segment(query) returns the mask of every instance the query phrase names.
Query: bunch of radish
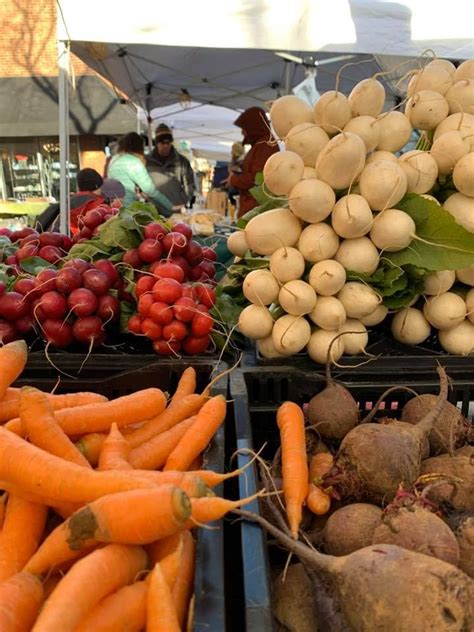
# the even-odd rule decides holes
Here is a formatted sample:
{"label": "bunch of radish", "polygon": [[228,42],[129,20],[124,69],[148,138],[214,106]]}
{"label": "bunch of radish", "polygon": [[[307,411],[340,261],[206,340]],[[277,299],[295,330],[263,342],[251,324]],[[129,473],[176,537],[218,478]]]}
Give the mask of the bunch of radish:
{"label": "bunch of radish", "polygon": [[[0,250],[0,262],[12,267],[13,271],[19,273],[21,269],[20,265],[23,260],[33,257],[38,257],[42,259],[47,263],[56,264],[63,259],[70,249],[73,244],[72,240],[68,236],[55,232],[48,232],[38,233],[34,228],[26,227],[18,231],[12,231],[7,228],[0,228],[0,234],[2,237],[3,246]],[[4,257],[1,252],[7,252],[12,253]],[[6,244],[13,247],[5,248]]]}
{"label": "bunch of radish", "polygon": [[74,243],[80,243],[89,239],[98,234],[100,226],[117,214],[119,209],[113,206],[105,204],[101,204],[89,210],[77,218],[78,229],[73,238]]}
{"label": "bunch of radish", "polygon": [[[265,188],[282,198],[282,207],[257,215],[247,223],[245,230],[230,235],[227,247],[240,258],[249,250],[269,259],[269,269],[252,271],[247,277],[242,290],[250,305],[242,312],[239,323],[242,334],[256,340],[260,353],[266,357],[290,356],[306,349],[316,362],[324,362],[330,342],[342,331],[356,332],[338,339],[331,349],[334,362],[344,354],[361,354],[369,341],[367,329],[382,322],[388,313],[381,296],[364,282],[347,281],[347,271],[370,276],[377,270],[383,254],[404,250],[418,238],[413,217],[396,206],[408,192],[422,195],[439,204],[432,192],[440,176],[451,175],[457,191],[442,205],[465,230],[474,233],[474,61],[466,61],[457,68],[447,60],[435,59],[413,74],[409,83],[405,113],[397,111],[382,112],[386,94],[383,86],[375,77],[358,82],[348,97],[336,90],[323,94],[313,108],[295,96],[280,97],[271,106],[270,117],[275,134],[285,142],[285,150],[270,156],[263,172]],[[401,342],[414,345],[424,342],[435,329],[444,351],[465,355],[474,354],[474,265],[468,268],[435,271],[426,278],[424,293],[414,305],[398,312],[391,321],[392,335]],[[431,151],[412,151],[399,155],[415,128],[422,132]],[[278,310],[268,309],[276,303]],[[456,281],[456,292],[450,290]]]}
{"label": "bunch of radish", "polygon": [[141,274],[137,281],[135,292],[137,299],[137,313],[129,318],[128,329],[131,333],[147,337],[152,341],[154,351],[161,355],[175,355],[182,352],[192,355],[198,355],[206,351],[211,341],[210,334],[215,321],[209,311],[215,304],[215,292],[210,285],[201,283],[191,284],[185,282],[182,268],[174,263],[163,261],[154,267],[154,272]]}

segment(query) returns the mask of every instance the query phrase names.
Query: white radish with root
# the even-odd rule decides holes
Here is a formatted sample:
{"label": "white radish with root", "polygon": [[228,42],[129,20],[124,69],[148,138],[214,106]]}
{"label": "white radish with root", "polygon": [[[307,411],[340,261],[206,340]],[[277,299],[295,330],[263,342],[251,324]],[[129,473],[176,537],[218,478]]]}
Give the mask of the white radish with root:
{"label": "white radish with root", "polygon": [[323,296],[332,296],[338,293],[344,285],[346,281],[346,272],[343,266],[333,259],[327,259],[314,264],[311,269],[308,276],[308,282],[318,295]]}
{"label": "white radish with root", "polygon": [[291,191],[288,198],[289,206],[295,215],[302,220],[309,223],[316,223],[325,220],[330,214],[336,202],[336,197],[332,188],[326,183],[318,179],[309,179],[307,180],[302,180],[296,184]]}
{"label": "white radish with root", "polygon": [[285,149],[297,153],[303,160],[305,166],[314,168],[318,155],[323,148],[329,141],[329,137],[323,129],[313,123],[302,123],[290,129],[285,139]]}
{"label": "white radish with root", "polygon": [[408,246],[416,236],[416,226],[414,221],[408,214],[401,210],[392,208],[379,213],[375,218],[370,233],[370,238],[377,248],[383,251],[394,252],[402,250]]}
{"label": "white radish with root", "polygon": [[456,222],[470,232],[474,234],[474,198],[466,196],[461,193],[456,193],[452,195],[444,202],[443,207],[446,210],[452,215]]}
{"label": "white radish with root", "polygon": [[318,178],[324,181],[335,190],[339,190],[347,188],[355,182],[362,171],[365,164],[366,149],[363,140],[355,134],[347,132],[343,132],[333,137],[320,153],[315,166]]}
{"label": "white radish with root", "polygon": [[403,113],[397,111],[393,111],[379,115],[374,125],[379,129],[379,141],[376,149],[390,152],[394,152],[398,151],[404,147],[410,138],[412,133],[412,126],[408,118]]}
{"label": "white radish with root", "polygon": [[340,301],[333,296],[319,296],[315,307],[308,315],[312,322],[322,329],[330,331],[339,330],[346,321],[347,316],[344,307]]}
{"label": "white radish with root", "polygon": [[361,318],[360,321],[367,327],[369,327],[377,325],[384,321],[388,313],[388,308],[381,303],[372,313],[366,316]]}
{"label": "white radish with root", "polygon": [[453,354],[466,356],[474,354],[474,324],[470,321],[466,319],[457,326],[448,330],[439,331],[439,340],[441,345],[446,352]]}
{"label": "white radish with root", "polygon": [[243,335],[251,339],[256,340],[270,336],[273,328],[273,319],[269,310],[265,307],[253,304],[251,304],[243,309],[239,316],[238,324],[239,330]]}
{"label": "white radish with root", "polygon": [[439,271],[429,274],[424,280],[424,288],[423,293],[426,295],[436,296],[448,292],[453,285],[456,279],[456,273],[452,270],[446,270],[444,271]]}
{"label": "white radish with root", "polygon": [[290,130],[297,125],[304,123],[313,123],[313,112],[311,107],[304,101],[293,95],[286,95],[274,101],[270,110],[270,117],[273,128],[278,137],[282,139],[286,137]]}
{"label": "white radish with root", "polygon": [[252,270],[246,277],[243,284],[243,293],[246,299],[255,305],[266,306],[271,304],[276,301],[280,288],[278,282],[269,270],[261,269],[263,270]]}
{"label": "white radish with root", "polygon": [[352,239],[362,237],[370,231],[373,221],[373,215],[368,203],[365,198],[357,194],[351,193],[351,194],[341,197],[335,205],[331,215],[331,224],[336,233],[341,237],[348,239]]}
{"label": "white radish with root", "polygon": [[424,67],[426,68],[437,67],[441,67],[445,69],[450,75],[453,81],[456,70],[456,66],[448,60],[439,58],[435,58]]}
{"label": "white radish with root", "polygon": [[447,175],[451,173],[458,161],[469,153],[470,149],[470,145],[461,132],[456,130],[452,130],[442,134],[433,142],[430,153],[436,162],[438,167],[438,171],[440,175]]}
{"label": "white radish with root", "polygon": [[449,106],[447,100],[440,93],[430,90],[421,90],[413,95],[408,101],[405,108],[405,114],[414,128],[427,131],[435,129],[449,114]]}
{"label": "white radish with root", "polygon": [[244,231],[235,231],[228,236],[227,242],[227,246],[230,252],[236,256],[240,257],[244,256],[249,247],[247,243]]}
{"label": "white radish with root", "polygon": [[369,337],[366,327],[360,320],[354,319],[347,319],[345,323],[340,328],[340,332],[346,332],[346,335],[343,337],[344,341],[344,352],[348,355],[355,355],[364,354],[368,343]]}
{"label": "white radish with root", "polygon": [[460,132],[463,138],[469,145],[470,151],[474,151],[474,115],[467,113],[456,113],[449,116],[439,124],[434,133],[433,140],[435,141],[443,134],[449,131],[456,131]]}
{"label": "white radish with root", "polygon": [[466,296],[466,301],[467,317],[470,322],[474,324],[474,289],[470,289]]}
{"label": "white radish with root", "polygon": [[314,179],[317,178],[317,174],[315,169],[316,168],[312,167],[305,166],[303,172],[302,180]]}
{"label": "white radish with root", "polygon": [[474,286],[474,265],[468,267],[456,270],[456,276],[459,281],[465,284],[470,286]]}
{"label": "white radish with root", "polygon": [[347,315],[350,318],[360,319],[373,313],[382,302],[381,297],[369,286],[360,282],[350,281],[345,284],[339,292],[337,297],[343,305]]}
{"label": "white radish with root", "polygon": [[474,80],[463,79],[455,83],[447,92],[445,96],[449,107],[449,113],[451,114],[459,112],[463,112],[471,114],[474,114]]}
{"label": "white radish with root", "polygon": [[377,146],[380,139],[380,131],[378,127],[374,125],[376,119],[371,116],[358,116],[355,118],[351,119],[343,129],[344,132],[354,133],[362,139],[365,145],[367,153],[374,151]]}
{"label": "white radish with root", "polygon": [[365,116],[376,117],[382,112],[385,100],[385,90],[383,85],[377,80],[373,78],[369,78],[363,80],[356,84],[349,95],[348,100],[351,107],[352,116],[356,117]]}
{"label": "white radish with root", "polygon": [[465,319],[467,310],[465,301],[458,295],[452,292],[444,292],[446,293],[428,298],[423,308],[423,313],[425,317],[432,326],[439,330],[449,329],[457,326]]}
{"label": "white radish with root", "polygon": [[256,341],[256,345],[259,353],[265,358],[272,359],[277,358],[286,357],[286,355],[278,352],[275,347],[273,343],[272,335],[270,335],[266,338],[260,339]]}
{"label": "white radish with root", "polygon": [[340,332],[336,331],[332,331],[321,329],[315,329],[311,335],[307,345],[307,351],[312,360],[320,364],[326,364],[328,357],[328,353],[330,348],[330,354],[329,361],[334,363],[340,359],[344,353],[344,343],[343,339],[345,336],[338,337]]}
{"label": "white radish with root", "polygon": [[413,150],[404,154],[399,158],[399,162],[407,177],[407,192],[420,194],[424,194],[431,190],[436,182],[438,175],[438,168],[436,160],[428,153],[424,151]]}
{"label": "white radish with root", "polygon": [[325,132],[330,136],[337,134],[348,122],[352,116],[351,107],[347,98],[341,92],[333,91],[328,91],[322,95],[316,102],[314,108],[314,122],[322,127]]}
{"label": "white radish with root", "polygon": [[369,154],[366,159],[366,165],[381,160],[387,160],[396,163],[399,161],[396,155],[389,151],[378,150]]}
{"label": "white radish with root", "polygon": [[440,64],[427,64],[424,68],[414,74],[409,83],[407,89],[407,96],[410,97],[422,90],[428,90],[437,92],[444,96],[453,83],[453,73],[447,68]]}
{"label": "white radish with root", "polygon": [[264,165],[263,174],[264,181],[266,188],[274,194],[288,196],[292,188],[302,179],[304,168],[304,163],[302,158],[294,152],[290,151],[281,151],[270,156]]}
{"label": "white radish with root", "polygon": [[316,224],[312,224],[306,227],[302,232],[299,239],[297,247],[307,262],[316,263],[333,257],[337,251],[339,246],[339,238],[333,229],[326,223],[321,222]]}
{"label": "white radish with root", "polygon": [[410,307],[397,312],[394,316],[391,323],[391,330],[393,337],[398,341],[410,345],[418,345],[425,341],[429,336],[431,332],[430,325],[421,311],[412,307]]}
{"label": "white radish with root", "polygon": [[282,246],[294,246],[297,242],[301,233],[301,222],[290,209],[278,208],[266,212],[256,216],[249,221],[245,229],[245,239],[250,249],[256,253],[262,255],[270,255]]}
{"label": "white radish with root", "polygon": [[457,68],[454,73],[453,80],[455,82],[465,79],[474,79],[474,60],[470,59],[463,62]]}
{"label": "white radish with root", "polygon": [[470,197],[474,197],[474,152],[470,152],[460,159],[455,165],[452,176],[454,184],[457,190],[464,195]]}
{"label": "white radish with root", "polygon": [[305,263],[303,255],[296,248],[290,247],[282,247],[275,251],[271,256],[269,261],[270,265],[270,270],[279,283],[283,284],[284,283],[301,278],[305,269]]}
{"label": "white radish with root", "polygon": [[374,273],[378,266],[379,262],[379,253],[373,242],[368,237],[362,237],[358,238],[343,240],[340,244],[339,248],[334,257],[346,270],[362,274],[366,274],[370,275]]}
{"label": "white radish with root", "polygon": [[303,350],[308,343],[311,335],[311,329],[309,323],[304,317],[290,315],[288,314],[276,320],[272,332],[272,340],[275,350],[279,353],[287,356],[296,354]]}
{"label": "white radish with root", "polygon": [[404,171],[398,162],[394,162],[382,160],[371,163],[365,167],[360,176],[359,181],[359,187],[362,195],[367,201],[371,209],[379,211],[387,208],[394,207],[404,196],[407,190],[407,178]]}
{"label": "white radish with root", "polygon": [[278,297],[278,301],[283,310],[289,314],[296,316],[301,316],[307,314],[313,310],[317,302],[317,296],[313,288],[307,282],[300,280],[293,280],[285,284],[280,290]]}

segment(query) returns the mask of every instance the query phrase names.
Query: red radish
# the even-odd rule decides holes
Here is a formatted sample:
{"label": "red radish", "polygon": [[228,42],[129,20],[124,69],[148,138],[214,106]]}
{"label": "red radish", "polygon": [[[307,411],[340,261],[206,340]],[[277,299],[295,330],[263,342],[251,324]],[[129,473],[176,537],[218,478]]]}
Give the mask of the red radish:
{"label": "red radish", "polygon": [[92,268],[83,273],[83,286],[93,292],[98,296],[100,296],[107,293],[111,286],[110,279],[106,273],[98,269]]}
{"label": "red radish", "polygon": [[135,269],[140,268],[142,261],[139,255],[137,247],[136,249],[131,249],[125,252],[123,256],[122,261],[130,266]]}
{"label": "red radish", "polygon": [[215,291],[208,285],[203,284],[199,284],[194,287],[196,296],[199,302],[209,308],[213,307],[216,301]]}
{"label": "red radish", "polygon": [[169,231],[161,224],[157,222],[152,222],[144,227],[144,235],[145,239],[161,240]]}
{"label": "red radish", "polygon": [[157,279],[150,275],[142,275],[138,280],[136,284],[135,291],[135,295],[138,297],[146,293],[151,292],[152,288]]}
{"label": "red radish", "polygon": [[25,316],[29,313],[30,309],[29,303],[22,294],[14,291],[3,293],[0,299],[0,316],[7,320],[14,321]]}
{"label": "red radish", "polygon": [[191,298],[194,302],[196,298],[195,290],[194,292],[194,287],[191,285],[186,285],[186,284],[182,286],[182,297]]}
{"label": "red radish", "polygon": [[103,221],[104,223],[113,217],[115,216],[112,214],[105,214],[103,217]]}
{"label": "red radish", "polygon": [[164,251],[168,252],[172,255],[181,254],[185,250],[187,246],[188,240],[182,233],[178,232],[170,232],[163,238],[162,242]]}
{"label": "red radish", "polygon": [[173,308],[165,302],[161,302],[157,301],[152,304],[149,310],[148,315],[153,321],[162,326],[171,323],[174,317],[173,312]]}
{"label": "red radish", "polygon": [[2,227],[1,229],[0,227],[0,235],[6,236],[10,238],[12,234],[12,231],[6,227]]}
{"label": "red radish", "polygon": [[28,334],[33,328],[34,321],[30,314],[15,321],[15,326],[18,333],[24,335]]}
{"label": "red radish", "polygon": [[4,282],[0,281],[0,296],[2,296],[6,291],[6,284]]}
{"label": "red radish", "polygon": [[192,298],[182,297],[177,300],[174,304],[173,309],[175,316],[178,321],[184,322],[188,322],[192,321],[196,312],[196,304]]}
{"label": "red radish", "polygon": [[191,240],[193,235],[193,232],[190,226],[187,224],[181,222],[174,225],[172,230],[175,232],[183,234],[187,239],[187,240]]}
{"label": "red radish", "polygon": [[160,241],[153,239],[146,239],[138,246],[138,253],[140,258],[142,262],[148,263],[152,263],[158,261],[161,257],[163,253],[163,248]]}
{"label": "red radish", "polygon": [[50,263],[55,264],[62,259],[62,253],[60,249],[52,245],[48,245],[41,248],[38,252],[38,256]]}
{"label": "red radish", "polygon": [[47,319],[46,318],[46,317],[39,303],[40,303],[40,298],[33,302],[31,306],[32,308],[32,313],[35,320],[36,321],[41,323],[42,322]]}
{"label": "red radish", "polygon": [[197,337],[201,337],[205,336],[211,332],[214,322],[212,316],[206,313],[197,313],[193,319],[191,326],[191,330],[193,335]]}
{"label": "red radish", "polygon": [[190,263],[189,263],[185,257],[178,255],[169,258],[169,262],[174,265],[176,265],[182,269],[183,270],[184,278],[187,278],[191,269]]}
{"label": "red radish", "polygon": [[98,305],[96,313],[102,320],[108,322],[112,322],[116,321],[119,317],[120,311],[120,304],[117,298],[109,294],[105,294],[107,295],[100,296],[98,301]]}
{"label": "red radish", "polygon": [[191,268],[188,275],[189,279],[193,281],[196,281],[201,278],[201,276],[203,272],[202,267],[201,268],[203,261],[202,263],[198,265]]}
{"label": "red radish", "polygon": [[9,255],[5,260],[5,264],[10,266],[12,265],[16,265],[17,261],[16,257],[13,253],[12,255]]}
{"label": "red radish", "polygon": [[38,239],[40,247],[49,246],[54,246],[58,248],[64,248],[64,236],[62,234],[53,232],[44,232],[39,235]]}
{"label": "red radish", "polygon": [[68,252],[71,248],[73,244],[73,240],[68,236],[64,235],[62,237],[62,243],[61,247],[64,251]]}
{"label": "red radish", "polygon": [[71,325],[61,320],[46,319],[42,324],[42,330],[46,340],[54,346],[63,348],[72,344],[73,340],[73,334]]}
{"label": "red radish", "polygon": [[155,340],[153,343],[153,347],[154,351],[160,355],[170,356],[178,354],[181,348],[181,341],[175,340],[171,341],[161,340]]}
{"label": "red radish", "polygon": [[196,241],[192,240],[188,243],[186,250],[184,254],[186,258],[190,265],[196,265],[202,262],[204,257],[203,254],[203,250],[199,244]]}
{"label": "red radish", "polygon": [[79,288],[71,292],[68,297],[67,302],[69,309],[77,316],[81,318],[89,316],[96,311],[98,304],[97,296],[90,290],[86,288]]}
{"label": "red radish", "polygon": [[21,238],[20,234],[19,236],[19,231],[12,231],[9,237],[12,243],[14,243],[18,242]]}
{"label": "red radish", "polygon": [[38,304],[47,319],[63,319],[67,310],[67,302],[63,295],[56,291],[48,291],[42,295],[38,302]]}
{"label": "red radish", "polygon": [[112,285],[116,283],[119,278],[119,275],[117,269],[111,261],[107,259],[100,259],[94,263],[95,268],[99,269],[106,274],[109,278]]}
{"label": "red radish", "polygon": [[22,239],[29,235],[34,235],[38,238],[38,232],[34,229],[30,227],[25,227],[18,231],[17,230],[18,239]]}
{"label": "red radish", "polygon": [[156,340],[162,337],[162,327],[150,318],[145,318],[141,324],[141,330],[143,334],[151,340]]}
{"label": "red radish", "polygon": [[30,234],[20,240],[19,243],[20,247],[21,247],[29,243],[36,245],[34,246],[39,246],[39,241],[38,234]]}
{"label": "red radish", "polygon": [[82,274],[76,269],[72,267],[63,267],[58,273],[56,280],[56,289],[60,292],[65,295],[70,294],[74,290],[80,288],[82,285]]}
{"label": "red radish", "polygon": [[187,334],[187,330],[185,325],[181,322],[177,320],[173,320],[170,324],[164,326],[162,333],[164,339],[169,341],[174,340],[183,340]]}
{"label": "red radish", "polygon": [[217,261],[217,255],[214,249],[209,247],[204,246],[203,248],[202,246],[202,251],[204,259],[213,262]]}
{"label": "red radish", "polygon": [[22,277],[17,279],[13,287],[14,291],[18,292],[24,296],[29,295],[29,298],[33,298],[34,292],[33,292],[37,285],[36,279],[29,277]]}
{"label": "red radish", "polygon": [[201,266],[202,272],[208,275],[210,277],[208,278],[213,278],[215,275],[215,267],[213,263],[209,261],[204,261],[200,264]]}
{"label": "red radish", "polygon": [[19,262],[30,257],[37,255],[38,251],[38,247],[34,244],[29,243],[23,246],[17,250],[15,254],[16,260]]}
{"label": "red radish", "polygon": [[145,317],[149,315],[150,309],[154,302],[154,298],[151,293],[148,293],[141,295],[138,301],[138,312],[140,316]]}
{"label": "red radish", "polygon": [[104,337],[104,333],[102,328],[103,324],[100,318],[96,316],[86,316],[88,317],[79,318],[75,321],[72,327],[72,331],[75,339],[80,342],[90,344],[97,346],[103,343]]}
{"label": "red radish", "polygon": [[56,279],[58,275],[58,271],[51,268],[45,268],[39,272],[36,277],[37,283],[37,288],[40,293],[44,293],[48,291],[56,290]]}
{"label": "red radish", "polygon": [[140,315],[139,314],[135,314],[128,319],[127,327],[128,331],[134,334],[139,335],[142,333],[141,328],[142,319]]}
{"label": "red radish", "polygon": [[0,344],[7,344],[15,339],[17,334],[15,326],[11,323],[5,320],[0,319]]}
{"label": "red radish", "polygon": [[87,270],[91,268],[92,266],[90,263],[84,260],[79,258],[75,258],[75,259],[68,260],[64,265],[63,267],[66,268],[71,267],[75,269],[82,274],[83,273]]}
{"label": "red radish", "polygon": [[163,278],[156,282],[153,287],[153,298],[157,301],[162,301],[169,304],[173,304],[176,300],[182,296],[182,287],[180,283],[174,279],[168,278]]}
{"label": "red radish", "polygon": [[84,226],[81,230],[80,233],[80,237],[81,239],[79,241],[89,240],[92,236],[93,235],[93,231],[90,229]]}
{"label": "red radish", "polygon": [[91,230],[100,225],[103,221],[103,216],[101,212],[96,209],[91,209],[81,218],[82,224]]}
{"label": "red radish", "polygon": [[186,338],[183,342],[183,348],[186,353],[192,355],[197,355],[202,353],[208,348],[210,341],[210,335],[206,335],[201,337],[190,336]]}
{"label": "red radish", "polygon": [[169,262],[164,261],[154,262],[150,268],[150,272],[156,276],[162,278],[172,278],[181,283],[184,281],[184,273],[183,269],[179,266]]}

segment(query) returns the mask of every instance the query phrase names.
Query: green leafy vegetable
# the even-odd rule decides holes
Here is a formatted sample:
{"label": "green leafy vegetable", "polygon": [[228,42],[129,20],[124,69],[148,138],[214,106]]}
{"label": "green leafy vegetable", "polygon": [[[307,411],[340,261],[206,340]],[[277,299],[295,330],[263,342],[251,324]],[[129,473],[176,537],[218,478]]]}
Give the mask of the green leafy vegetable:
{"label": "green leafy vegetable", "polygon": [[45,268],[49,268],[56,269],[54,265],[41,258],[36,256],[32,256],[24,259],[19,262],[20,268],[26,273],[34,275],[38,274],[41,270]]}
{"label": "green leafy vegetable", "polygon": [[130,318],[135,312],[135,306],[127,301],[120,301],[120,332],[124,333],[128,332],[128,322]]}

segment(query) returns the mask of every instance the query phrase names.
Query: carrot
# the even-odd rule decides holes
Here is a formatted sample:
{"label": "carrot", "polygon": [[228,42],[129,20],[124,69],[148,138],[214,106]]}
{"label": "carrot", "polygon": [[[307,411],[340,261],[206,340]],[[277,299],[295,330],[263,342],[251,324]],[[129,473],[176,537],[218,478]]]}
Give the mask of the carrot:
{"label": "carrot", "polygon": [[164,576],[171,590],[178,574],[180,563],[184,548],[184,540],[186,531],[180,531],[156,541],[147,546],[146,551],[153,566],[159,562]]}
{"label": "carrot", "polygon": [[57,503],[66,502],[79,503],[88,502],[107,494],[133,489],[151,487],[155,484],[151,481],[135,477],[131,478],[128,472],[95,472],[79,466],[73,463],[69,463],[32,445],[1,427],[0,428],[0,488],[9,491],[9,483],[29,493],[50,498]]}
{"label": "carrot", "polygon": [[125,544],[146,544],[175,532],[183,527],[191,511],[189,499],[181,489],[170,485],[161,485],[144,494],[141,490],[105,496],[81,509],[52,531],[29,561],[24,569],[36,574],[43,573],[53,567],[75,558],[83,548],[91,547],[100,542],[106,543],[115,542]]}
{"label": "carrot", "polygon": [[36,550],[45,527],[47,511],[45,506],[29,502],[14,495],[9,495],[6,510],[4,525],[0,537],[0,582],[20,571]]}
{"label": "carrot", "polygon": [[61,574],[52,574],[47,576],[43,582],[43,586],[44,598],[46,600],[56,587],[61,580],[63,575]]}
{"label": "carrot", "polygon": [[30,442],[48,452],[83,467],[91,468],[86,458],[81,454],[56,422],[51,405],[46,395],[37,389],[29,386],[22,388],[20,404],[20,419]]}
{"label": "carrot", "polygon": [[171,399],[171,402],[174,403],[178,401],[182,398],[186,396],[194,393],[196,388],[196,372],[193,367],[189,366],[185,370],[182,374],[174,394]]}
{"label": "carrot", "polygon": [[194,586],[194,578],[196,549],[194,539],[189,531],[185,531],[183,537],[183,551],[179,571],[172,589],[172,595],[177,614],[178,621],[181,628],[183,628],[186,621],[186,617],[190,601]]}
{"label": "carrot", "polygon": [[119,430],[115,422],[111,426],[110,431],[102,446],[99,457],[98,470],[128,470],[133,468],[128,459],[130,451],[130,446]]}
{"label": "carrot", "polygon": [[8,498],[8,494],[7,493],[3,493],[0,497],[0,534],[3,527],[7,498]]}
{"label": "carrot", "polygon": [[[61,410],[67,408],[73,408],[83,406],[87,404],[98,403],[107,401],[106,397],[97,393],[87,392],[76,392],[78,393],[56,394],[45,394],[49,401],[54,411]],[[20,389],[9,388],[4,398],[0,402],[0,423],[3,423],[19,416],[20,393]]]}
{"label": "carrot", "polygon": [[180,488],[190,497],[200,497],[208,495],[209,489],[202,479],[193,472],[159,472],[144,470],[136,470],[132,473],[139,478],[149,480],[153,482],[157,485],[164,485],[169,484],[174,485]]}
{"label": "carrot", "polygon": [[146,423],[141,427],[128,434],[127,439],[133,449],[144,443],[158,434],[167,430],[184,420],[197,413],[207,399],[197,394],[190,394],[171,404],[161,413]]}
{"label": "carrot", "polygon": [[191,515],[186,524],[186,528],[192,528],[199,525],[218,520],[231,511],[251,502],[261,495],[259,493],[234,501],[229,500],[216,496],[210,496],[191,499]]}
{"label": "carrot", "polygon": [[190,600],[189,605],[186,623],[186,632],[192,632],[193,630],[194,617],[195,599],[195,595],[193,594]]}
{"label": "carrot", "polygon": [[226,415],[226,400],[221,394],[208,400],[199,411],[195,422],[186,432],[168,458],[165,465],[164,470],[180,470],[185,471],[197,456],[205,449],[224,420]]}
{"label": "carrot", "polygon": [[308,484],[308,470],[305,441],[304,416],[300,407],[291,402],[285,402],[279,408],[277,414],[277,422],[280,432],[280,436],[282,456],[282,468],[283,490],[286,506],[286,512],[292,536],[297,539],[299,527],[302,519],[302,507],[307,494]]}
{"label": "carrot", "polygon": [[146,614],[146,632],[181,632],[181,627],[178,621],[177,613],[173,601],[172,594],[164,576],[159,563],[157,563],[151,572],[147,597]]}
{"label": "carrot", "polygon": [[192,416],[167,430],[155,436],[148,441],[140,445],[131,451],[129,458],[131,464],[134,468],[152,470],[163,467],[172,451],[174,450],[185,433],[196,420],[196,416]]}
{"label": "carrot", "polygon": [[306,500],[307,507],[311,510],[310,511],[316,515],[324,515],[329,511],[331,503],[331,497],[326,492],[316,485],[310,483],[308,487],[308,492]]}
{"label": "carrot", "polygon": [[92,466],[98,465],[99,458],[101,449],[107,435],[104,433],[88,433],[80,438],[75,444],[78,450],[82,453]]}
{"label": "carrot", "polygon": [[8,388],[21,374],[27,362],[27,346],[24,340],[12,342],[0,347],[0,402],[4,397]]}
{"label": "carrot", "polygon": [[142,548],[115,544],[111,544],[103,548],[95,551],[75,564],[59,583],[46,602],[33,628],[33,632],[73,632],[86,615],[105,597],[134,580],[137,574],[145,568],[147,561],[146,555]]}
{"label": "carrot", "polygon": [[3,632],[28,632],[31,628],[36,618],[43,600],[43,588],[40,579],[28,573],[20,572],[12,576],[7,580],[0,583],[0,630]]}
{"label": "carrot", "polygon": [[102,599],[82,620],[73,632],[141,632],[146,626],[146,600],[148,589],[148,584],[142,580],[121,588]]}
{"label": "carrot", "polygon": [[203,466],[203,458],[202,454],[199,454],[193,461],[188,468],[188,471],[193,471],[200,470]]}
{"label": "carrot", "polygon": [[309,481],[318,484],[323,479],[324,475],[328,473],[333,466],[334,462],[334,458],[332,454],[326,453],[319,453],[312,456],[309,467]]}

